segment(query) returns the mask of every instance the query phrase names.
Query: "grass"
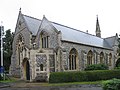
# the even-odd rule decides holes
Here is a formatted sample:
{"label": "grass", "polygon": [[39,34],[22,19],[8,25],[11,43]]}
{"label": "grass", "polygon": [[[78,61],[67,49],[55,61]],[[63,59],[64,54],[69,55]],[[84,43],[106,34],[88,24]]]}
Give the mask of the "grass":
{"label": "grass", "polygon": [[16,82],[13,80],[2,80],[4,81],[0,81],[2,84],[2,82],[5,83]]}
{"label": "grass", "polygon": [[14,82],[18,81],[18,78],[11,77],[10,79],[4,80],[0,80],[0,82],[7,83]]}
{"label": "grass", "polygon": [[[35,86],[33,85],[40,86],[63,86],[76,85],[86,85],[84,84],[89,85],[97,85],[97,84],[101,85],[102,81],[103,80],[99,81],[95,81],[83,82],[76,82],[62,83],[50,83],[44,82],[46,83],[42,82],[43,83],[39,82],[32,82],[28,83],[27,81],[27,83],[24,81],[19,83],[24,83],[25,84],[26,83],[27,85],[31,85]],[[19,81],[20,79],[12,77],[10,79],[12,80],[8,80],[0,81],[1,82],[6,83],[10,83]]]}

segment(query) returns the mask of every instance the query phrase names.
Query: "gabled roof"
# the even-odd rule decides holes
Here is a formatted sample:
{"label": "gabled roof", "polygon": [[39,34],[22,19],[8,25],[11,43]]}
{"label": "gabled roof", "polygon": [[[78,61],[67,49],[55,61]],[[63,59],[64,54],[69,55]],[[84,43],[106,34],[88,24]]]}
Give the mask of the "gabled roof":
{"label": "gabled roof", "polygon": [[105,38],[105,41],[109,44],[111,48],[114,46],[116,38],[116,36],[112,36],[112,37]]}
{"label": "gabled roof", "polygon": [[35,18],[25,15],[23,15],[24,20],[25,20],[27,25],[29,29],[32,33],[34,35],[36,35],[38,31],[39,27],[41,23],[41,20]]}
{"label": "gabled roof", "polygon": [[[62,39],[63,41],[67,41],[76,43],[88,45],[93,46],[99,47],[103,48],[112,49],[110,44],[111,44],[112,41],[109,39],[110,40],[106,39],[105,39],[92,35],[85,32],[83,32],[79,30],[74,29],[60,24],[53,22],[50,23],[59,31],[61,31],[62,35]],[[42,22],[41,21],[41,20],[25,15],[23,15],[24,18],[29,29],[32,33],[34,35],[36,35]]]}
{"label": "gabled roof", "polygon": [[85,32],[83,32],[79,30],[78,30],[65,26],[55,23],[53,23],[54,27],[58,30],[62,32],[62,40],[66,41],[75,42],[82,44],[93,46],[104,48],[109,48],[110,49],[109,43],[108,45],[107,42],[105,42],[103,38],[100,38],[96,36],[89,34]]}

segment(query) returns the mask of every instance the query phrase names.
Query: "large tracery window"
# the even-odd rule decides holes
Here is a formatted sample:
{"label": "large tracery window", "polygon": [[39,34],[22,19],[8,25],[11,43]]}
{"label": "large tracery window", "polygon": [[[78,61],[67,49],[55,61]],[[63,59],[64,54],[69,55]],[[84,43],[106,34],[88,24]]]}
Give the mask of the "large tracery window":
{"label": "large tracery window", "polygon": [[20,54],[23,50],[24,44],[24,39],[21,34],[18,36],[17,48],[18,58],[18,63],[20,66]]}
{"label": "large tracery window", "polygon": [[104,63],[104,53],[102,51],[100,54],[100,62],[101,64]]}
{"label": "large tracery window", "polygon": [[73,48],[70,52],[69,55],[69,70],[76,70],[76,65],[77,53],[76,49]]}
{"label": "large tracery window", "polygon": [[92,64],[93,55],[92,51],[89,51],[87,55],[87,64],[90,65]]}

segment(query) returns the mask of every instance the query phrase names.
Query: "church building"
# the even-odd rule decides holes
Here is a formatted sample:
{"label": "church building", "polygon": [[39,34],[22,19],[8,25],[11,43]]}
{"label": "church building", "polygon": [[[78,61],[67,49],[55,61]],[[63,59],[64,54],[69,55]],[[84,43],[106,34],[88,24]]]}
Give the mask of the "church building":
{"label": "church building", "polygon": [[98,18],[97,16],[96,25],[96,35],[89,34],[88,32],[84,32],[70,27],[53,22],[49,21],[44,15],[42,20],[29,16],[22,14],[21,10],[20,9],[17,21],[14,36],[13,45],[13,53],[11,59],[10,73],[11,75],[19,77],[24,80],[36,81],[38,80],[42,81],[44,80],[48,81],[49,80],[49,76],[51,72],[82,71],[86,68],[87,65],[103,63],[107,65],[108,65],[109,69],[113,69],[115,67],[118,57],[117,59],[118,41],[118,36],[117,34],[113,36],[105,38],[101,38],[101,32]]}

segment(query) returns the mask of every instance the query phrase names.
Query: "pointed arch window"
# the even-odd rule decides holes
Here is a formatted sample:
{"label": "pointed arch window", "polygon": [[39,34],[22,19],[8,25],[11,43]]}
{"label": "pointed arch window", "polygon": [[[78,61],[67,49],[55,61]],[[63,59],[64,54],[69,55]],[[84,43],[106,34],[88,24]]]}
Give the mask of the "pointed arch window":
{"label": "pointed arch window", "polygon": [[104,63],[104,53],[102,51],[100,54],[100,62],[101,64]]}
{"label": "pointed arch window", "polygon": [[41,35],[42,40],[41,38],[42,42],[41,41],[42,44],[42,48],[49,48],[49,37],[47,33],[46,32],[42,32]]}
{"label": "pointed arch window", "polygon": [[110,52],[109,57],[109,66],[113,65],[112,64],[112,54]]}
{"label": "pointed arch window", "polygon": [[76,70],[76,65],[77,53],[76,49],[73,48],[70,52],[69,55],[69,70]]}
{"label": "pointed arch window", "polygon": [[89,51],[87,55],[87,64],[90,65],[92,64],[93,55],[92,51]]}

